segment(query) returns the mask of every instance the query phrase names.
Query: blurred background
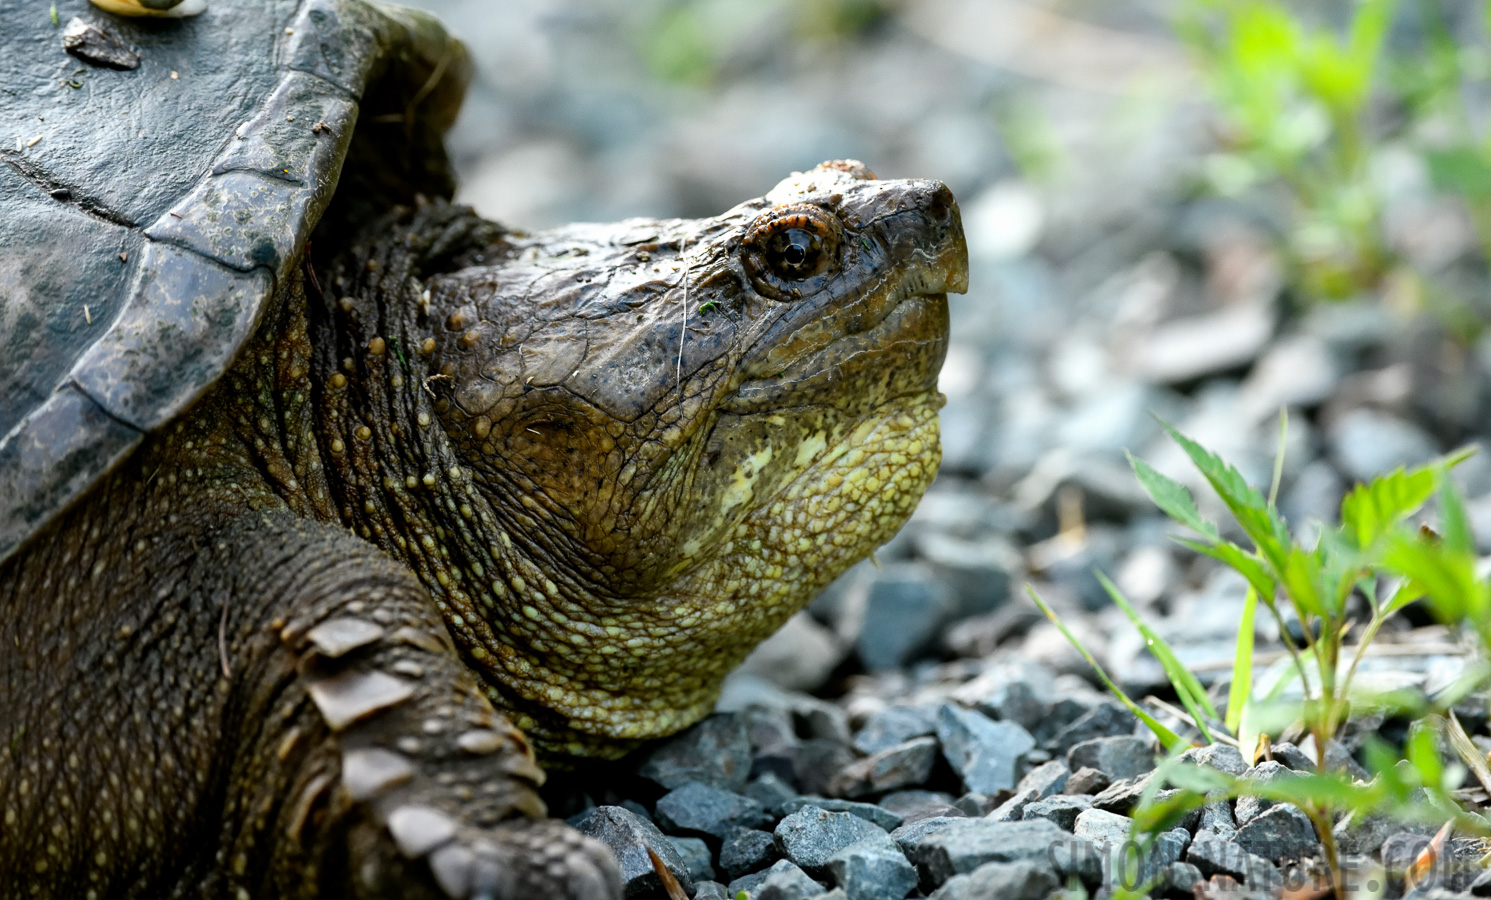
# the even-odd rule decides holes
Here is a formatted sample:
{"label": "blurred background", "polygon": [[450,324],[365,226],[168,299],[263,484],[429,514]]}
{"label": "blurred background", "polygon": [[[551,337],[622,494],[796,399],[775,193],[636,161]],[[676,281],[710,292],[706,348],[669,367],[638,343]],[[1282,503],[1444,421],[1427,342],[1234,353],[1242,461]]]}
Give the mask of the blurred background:
{"label": "blurred background", "polygon": [[[1169,541],[1170,527],[1137,486],[1123,450],[1194,486],[1200,481],[1151,416],[1172,422],[1267,488],[1282,443],[1279,505],[1294,528],[1335,518],[1342,494],[1355,480],[1477,440],[1491,420],[1486,249],[1491,246],[1491,71],[1486,3],[1447,0],[412,0],[436,13],[471,47],[479,71],[450,143],[464,202],[513,227],[536,228],[574,220],[713,215],[824,159],[859,158],[881,175],[942,178],[960,199],[972,258],[971,293],[953,299],[953,340],[944,374],[943,473],[909,526],[869,564],[854,569],[754,657],[748,668],[792,689],[824,692],[892,678],[910,684],[949,661],[1015,655],[1083,675],[1089,670],[1022,594],[1030,581],[1133,690],[1161,689],[1165,679],[1092,576],[1106,570],[1204,676],[1229,664],[1245,590],[1241,579]],[[1485,552],[1491,552],[1491,464],[1482,453],[1456,470]],[[1399,627],[1424,641],[1436,626],[1409,616]],[[1417,666],[1424,679],[1455,660],[1430,654]],[[1274,623],[1258,619],[1260,642],[1278,639]]]}

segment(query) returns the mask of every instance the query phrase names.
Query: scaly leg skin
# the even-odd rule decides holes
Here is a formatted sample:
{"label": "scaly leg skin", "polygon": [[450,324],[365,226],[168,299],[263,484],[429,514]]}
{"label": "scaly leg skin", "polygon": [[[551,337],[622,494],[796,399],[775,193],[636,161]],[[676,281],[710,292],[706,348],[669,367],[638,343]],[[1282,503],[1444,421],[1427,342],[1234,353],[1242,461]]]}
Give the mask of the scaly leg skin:
{"label": "scaly leg skin", "polygon": [[244,660],[225,660],[233,670],[237,746],[224,809],[224,821],[242,823],[224,839],[223,870],[238,896],[276,896],[607,900],[621,896],[620,876],[608,850],[556,820],[547,820],[536,790],[544,779],[522,734],[491,707],[449,643],[445,627],[426,591],[408,570],[347,533],[287,517],[266,531],[260,520],[252,549],[233,552],[234,569],[284,585],[268,622],[244,622]]}

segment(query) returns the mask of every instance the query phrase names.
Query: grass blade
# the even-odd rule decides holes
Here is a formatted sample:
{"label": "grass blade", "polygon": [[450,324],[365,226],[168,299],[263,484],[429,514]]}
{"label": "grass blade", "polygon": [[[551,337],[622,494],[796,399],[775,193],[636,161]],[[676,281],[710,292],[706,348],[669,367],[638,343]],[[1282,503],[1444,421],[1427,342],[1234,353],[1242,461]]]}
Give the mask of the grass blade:
{"label": "grass blade", "polygon": [[1054,612],[1039,596],[1032,586],[1027,583],[1026,592],[1036,605],[1088,663],[1098,677],[1123,705],[1144,722],[1167,750],[1187,747],[1187,743],[1132,700],[1109,676]]}
{"label": "grass blade", "polygon": [[1171,648],[1139,615],[1116,585],[1102,571],[1095,571],[1095,575],[1107,593],[1122,610],[1145,639],[1146,646],[1160,663],[1183,705],[1206,741],[1210,743],[1215,742],[1206,723],[1206,718],[1217,719],[1217,713],[1196,677],[1181,663]]}
{"label": "grass blade", "polygon": [[1251,702],[1252,669],[1254,642],[1254,622],[1258,599],[1256,591],[1251,586],[1247,591],[1242,619],[1239,628],[1225,723],[1230,732],[1241,737],[1240,728],[1247,707]]}

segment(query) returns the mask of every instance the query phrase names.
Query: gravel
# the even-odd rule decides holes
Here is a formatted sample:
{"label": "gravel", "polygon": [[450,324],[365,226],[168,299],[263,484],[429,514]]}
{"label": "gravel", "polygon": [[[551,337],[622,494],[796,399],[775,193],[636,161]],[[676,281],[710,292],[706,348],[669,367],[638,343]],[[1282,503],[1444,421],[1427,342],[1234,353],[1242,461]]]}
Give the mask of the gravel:
{"label": "gravel", "polygon": [[[477,23],[458,30],[472,45],[481,72],[452,145],[468,199],[517,226],[651,214],[712,214],[827,156],[860,155],[878,171],[943,177],[960,197],[969,241],[973,294],[950,298],[953,331],[943,378],[943,469],[897,538],[829,587],[727,681],[716,715],[615,765],[551,775],[550,808],[617,842],[631,897],[662,900],[635,850],[656,844],[669,867],[696,879],[700,897],[837,895],[856,899],[889,879],[898,852],[918,879],[902,896],[1045,896],[1075,876],[1094,893],[1104,890],[1103,855],[1078,834],[1117,837],[1149,782],[1155,743],[1130,712],[1094,685],[1089,668],[1023,596],[1030,582],[1130,694],[1171,696],[1162,672],[1092,575],[1107,571],[1220,701],[1245,585],[1167,539],[1180,530],[1159,516],[1128,471],[1124,448],[1191,487],[1203,516],[1224,520],[1216,500],[1149,415],[1153,411],[1234,464],[1248,482],[1269,487],[1281,405],[1291,418],[1279,498],[1292,529],[1334,516],[1354,480],[1437,455],[1483,434],[1491,415],[1491,340],[1465,347],[1443,325],[1371,299],[1302,309],[1279,293],[1281,264],[1266,233],[1283,231],[1276,211],[1177,190],[1176,173],[1200,171],[1212,147],[1193,111],[1174,115],[1147,146],[1118,154],[1100,121],[1109,102],[948,48],[959,16],[929,22],[908,3],[831,53],[799,42],[789,21],[749,15],[721,46],[736,47],[700,81],[656,84],[643,49],[614,37],[658,32],[646,5],[553,0],[540,16],[514,0],[415,0]],[[1164,836],[1145,863],[1180,897],[1199,879],[1234,878],[1255,892],[1282,878],[1274,863],[1319,854],[1316,836],[1293,806],[1248,798],[1210,802]],[[987,109],[1032,109],[1061,139],[1062,175],[1028,181],[987,119]],[[1314,769],[1314,749],[1279,742],[1255,769],[1223,743],[1186,750],[1183,760],[1263,782]],[[870,834],[805,864],[779,858],[776,833],[805,814],[832,816],[837,828]],[[1365,660],[1361,675],[1429,694],[1437,672],[1459,672],[1460,657],[1440,652]],[[1373,866],[1397,853],[1398,822],[1346,816],[1333,829],[1341,852]],[[1100,4],[1100,34],[1168,42],[1170,22],[1145,4]],[[1460,468],[1472,516],[1491,523],[1491,468],[1473,460]],[[1327,747],[1327,765],[1360,776],[1361,733]],[[1282,652],[1274,626],[1261,615],[1255,633],[1259,653]],[[1490,295],[1473,265],[1464,296]],[[791,117],[780,108],[781,83],[793,85]],[[982,9],[980,0],[950,0],[948,10]],[[1485,717],[1464,721],[1484,739]]]}

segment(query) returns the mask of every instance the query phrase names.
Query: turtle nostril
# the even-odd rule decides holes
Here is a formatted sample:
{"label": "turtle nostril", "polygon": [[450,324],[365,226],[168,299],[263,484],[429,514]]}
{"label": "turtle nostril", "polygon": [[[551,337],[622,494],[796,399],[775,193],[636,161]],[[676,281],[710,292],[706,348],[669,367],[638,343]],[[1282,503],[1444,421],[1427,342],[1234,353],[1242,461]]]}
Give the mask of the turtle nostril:
{"label": "turtle nostril", "polygon": [[949,220],[956,217],[957,205],[952,193],[944,183],[936,182],[927,199],[924,206],[929,219],[938,224],[947,224]]}

